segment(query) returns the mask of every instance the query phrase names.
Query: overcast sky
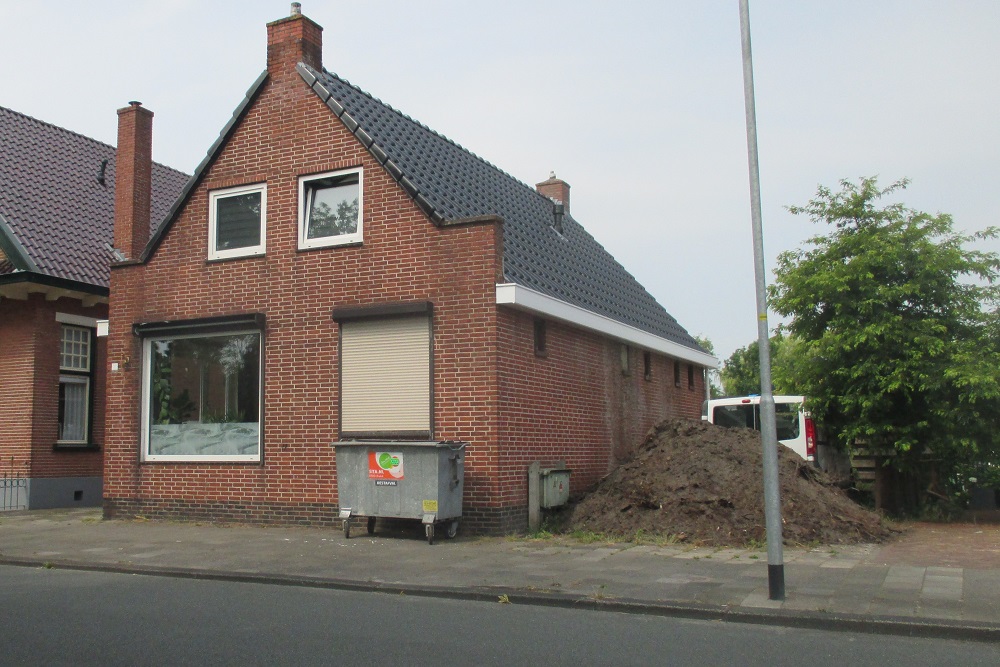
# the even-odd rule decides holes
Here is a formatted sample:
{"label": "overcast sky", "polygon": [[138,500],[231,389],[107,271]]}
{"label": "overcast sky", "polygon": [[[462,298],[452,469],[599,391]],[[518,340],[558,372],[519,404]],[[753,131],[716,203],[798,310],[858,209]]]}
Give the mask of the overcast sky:
{"label": "overcast sky", "polygon": [[[531,186],[553,171],[572,185],[572,213],[691,333],[709,337],[721,360],[756,338],[747,160],[737,0],[582,1],[413,1],[358,2],[303,0],[303,12],[324,27],[324,67],[466,147]],[[970,232],[997,223],[1000,181],[1000,3],[996,0],[751,0],[765,248],[769,270],[777,255],[823,229],[788,213],[784,206],[808,202],[819,184],[835,187],[840,179],[877,175],[884,184],[908,176],[913,182],[903,198],[912,208],[953,214],[958,228]],[[227,2],[163,0],[0,2],[0,105],[112,144],[116,137],[116,109],[135,99],[154,111],[154,160],[192,172],[265,64],[266,22],[287,16],[290,4],[283,0]]]}

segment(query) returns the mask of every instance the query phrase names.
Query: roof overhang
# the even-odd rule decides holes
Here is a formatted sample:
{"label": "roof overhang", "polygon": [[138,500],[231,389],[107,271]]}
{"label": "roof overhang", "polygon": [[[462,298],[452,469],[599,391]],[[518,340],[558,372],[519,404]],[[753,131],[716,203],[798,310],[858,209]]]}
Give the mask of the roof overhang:
{"label": "roof overhang", "polygon": [[713,369],[719,367],[719,361],[711,355],[688,347],[566,302],[514,283],[496,284],[496,303],[554,319],[604,335],[638,347],[661,353],[678,359]]}
{"label": "roof overhang", "polygon": [[32,294],[43,294],[47,301],[55,301],[61,298],[79,299],[85,307],[108,303],[109,290],[107,288],[77,281],[57,278],[43,274],[21,271],[0,275],[0,297],[16,300],[25,300]]}

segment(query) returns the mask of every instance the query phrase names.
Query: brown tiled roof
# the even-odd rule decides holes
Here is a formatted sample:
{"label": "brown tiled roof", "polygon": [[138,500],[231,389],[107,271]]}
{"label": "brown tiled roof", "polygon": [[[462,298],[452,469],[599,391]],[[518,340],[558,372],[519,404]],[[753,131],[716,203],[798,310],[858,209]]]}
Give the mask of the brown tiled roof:
{"label": "brown tiled roof", "polygon": [[[115,164],[114,147],[0,106],[0,240],[8,260],[0,262],[0,275],[15,267],[51,277],[107,288],[113,255],[109,247],[113,241]],[[152,175],[151,227],[155,230],[190,177],[178,171],[154,162]],[[107,163],[102,184],[98,179],[103,161]]]}

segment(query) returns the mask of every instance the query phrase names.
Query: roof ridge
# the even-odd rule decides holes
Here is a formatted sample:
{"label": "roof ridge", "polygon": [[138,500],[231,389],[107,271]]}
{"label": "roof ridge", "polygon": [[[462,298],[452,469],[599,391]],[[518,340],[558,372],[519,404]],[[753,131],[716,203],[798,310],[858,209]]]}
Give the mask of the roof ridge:
{"label": "roof ridge", "polygon": [[[94,144],[107,148],[116,153],[117,147],[97,139],[55,124],[0,105],[0,111],[5,111],[37,124],[42,125],[60,132],[80,138]],[[171,171],[183,176],[190,176],[183,171],[154,160],[153,164]]]}
{"label": "roof ridge", "polygon": [[362,95],[383,106],[402,118],[418,126],[431,134],[464,152],[534,193],[544,197],[531,186],[476,153],[450,138],[431,128],[422,122],[412,117],[349,81],[349,80],[323,67],[323,72],[342,82]]}

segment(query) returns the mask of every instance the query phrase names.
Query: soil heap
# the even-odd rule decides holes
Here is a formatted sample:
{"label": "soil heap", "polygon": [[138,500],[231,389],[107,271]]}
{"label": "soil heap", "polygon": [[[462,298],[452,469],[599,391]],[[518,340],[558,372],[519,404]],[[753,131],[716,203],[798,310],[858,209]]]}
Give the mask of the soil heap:
{"label": "soil heap", "polygon": [[[635,456],[601,481],[597,488],[569,510],[567,530],[584,530],[630,538],[639,533],[674,538],[682,542],[719,546],[740,546],[765,540],[762,456],[760,434],[752,429],[726,428],[695,420],[667,420],[652,428]],[[891,535],[879,515],[856,504],[828,476],[785,446],[779,446],[779,471],[784,541],[790,545],[817,542],[825,544],[877,542]]]}

